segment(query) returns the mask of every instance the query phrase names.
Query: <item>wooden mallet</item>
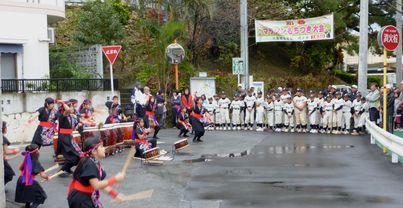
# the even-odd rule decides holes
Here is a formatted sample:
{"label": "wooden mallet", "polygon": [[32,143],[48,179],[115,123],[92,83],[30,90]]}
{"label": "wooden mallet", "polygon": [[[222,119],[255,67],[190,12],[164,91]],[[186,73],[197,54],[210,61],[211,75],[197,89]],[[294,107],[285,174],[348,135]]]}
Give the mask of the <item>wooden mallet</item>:
{"label": "wooden mallet", "polygon": [[[153,191],[155,190],[151,189],[146,191],[145,191],[130,195],[126,196],[124,196],[124,198],[122,202],[117,202],[120,203],[124,203],[130,201],[137,201],[146,199],[151,198],[152,194],[153,196]],[[116,202],[116,200],[111,201],[114,202]]]}
{"label": "wooden mallet", "polygon": [[126,174],[128,168],[136,152],[136,147],[133,145],[132,145],[129,152],[123,167],[121,172],[124,174]]}
{"label": "wooden mallet", "polygon": [[42,183],[48,181],[54,178],[59,176],[65,172],[61,170],[60,171],[54,174],[47,179],[48,180],[44,179],[40,182]]}

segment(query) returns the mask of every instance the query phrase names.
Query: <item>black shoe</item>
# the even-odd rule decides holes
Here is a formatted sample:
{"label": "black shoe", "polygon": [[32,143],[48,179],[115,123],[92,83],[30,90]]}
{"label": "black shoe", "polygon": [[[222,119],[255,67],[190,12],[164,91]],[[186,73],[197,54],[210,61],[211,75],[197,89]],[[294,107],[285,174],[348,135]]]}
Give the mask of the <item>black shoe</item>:
{"label": "black shoe", "polygon": [[198,141],[196,142],[203,142],[203,140],[202,140],[200,138],[196,140]]}
{"label": "black shoe", "polygon": [[182,136],[182,134],[179,134],[178,137],[181,138]]}
{"label": "black shoe", "polygon": [[193,139],[193,142],[196,142],[197,140],[197,138],[195,136]]}
{"label": "black shoe", "polygon": [[189,137],[189,135],[185,135],[187,134],[183,135],[183,137]]}

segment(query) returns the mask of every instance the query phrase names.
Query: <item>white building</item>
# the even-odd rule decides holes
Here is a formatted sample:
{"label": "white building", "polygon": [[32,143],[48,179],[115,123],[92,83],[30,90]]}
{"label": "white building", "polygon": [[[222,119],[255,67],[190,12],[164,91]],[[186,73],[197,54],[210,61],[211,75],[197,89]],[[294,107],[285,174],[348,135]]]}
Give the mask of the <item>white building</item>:
{"label": "white building", "polygon": [[62,20],[65,16],[65,0],[0,0],[0,66],[2,79],[32,79],[49,78],[49,45],[53,40],[53,29],[47,27],[50,24]]}

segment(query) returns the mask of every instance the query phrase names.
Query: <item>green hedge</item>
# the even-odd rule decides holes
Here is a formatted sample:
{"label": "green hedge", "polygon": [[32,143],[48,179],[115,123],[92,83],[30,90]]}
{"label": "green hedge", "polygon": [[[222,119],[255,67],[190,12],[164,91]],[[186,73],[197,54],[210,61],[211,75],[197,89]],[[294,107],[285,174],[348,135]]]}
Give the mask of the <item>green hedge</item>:
{"label": "green hedge", "polygon": [[[341,70],[335,70],[334,72],[336,77],[340,78],[342,80],[348,84],[355,84],[357,83],[357,79],[355,74],[350,74],[352,73],[345,72]],[[368,89],[370,85],[370,84],[374,82],[378,84],[378,86],[381,86],[382,84],[382,76],[368,76]]]}
{"label": "green hedge", "polygon": [[341,70],[335,70],[334,73],[335,71],[335,76],[339,78],[343,81],[347,83],[348,84],[355,84],[357,81],[355,74],[350,74],[352,73],[345,72]]}

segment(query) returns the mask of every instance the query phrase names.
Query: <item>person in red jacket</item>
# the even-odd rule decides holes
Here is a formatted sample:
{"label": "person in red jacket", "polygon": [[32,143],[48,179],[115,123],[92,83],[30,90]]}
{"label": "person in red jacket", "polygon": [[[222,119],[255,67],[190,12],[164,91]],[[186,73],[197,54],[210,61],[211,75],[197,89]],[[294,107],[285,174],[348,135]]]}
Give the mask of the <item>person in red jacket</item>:
{"label": "person in red jacket", "polygon": [[189,89],[185,89],[184,94],[183,96],[182,94],[181,102],[182,108],[186,108],[188,111],[188,113],[191,112],[192,109],[194,105],[194,101],[192,96],[190,94]]}

